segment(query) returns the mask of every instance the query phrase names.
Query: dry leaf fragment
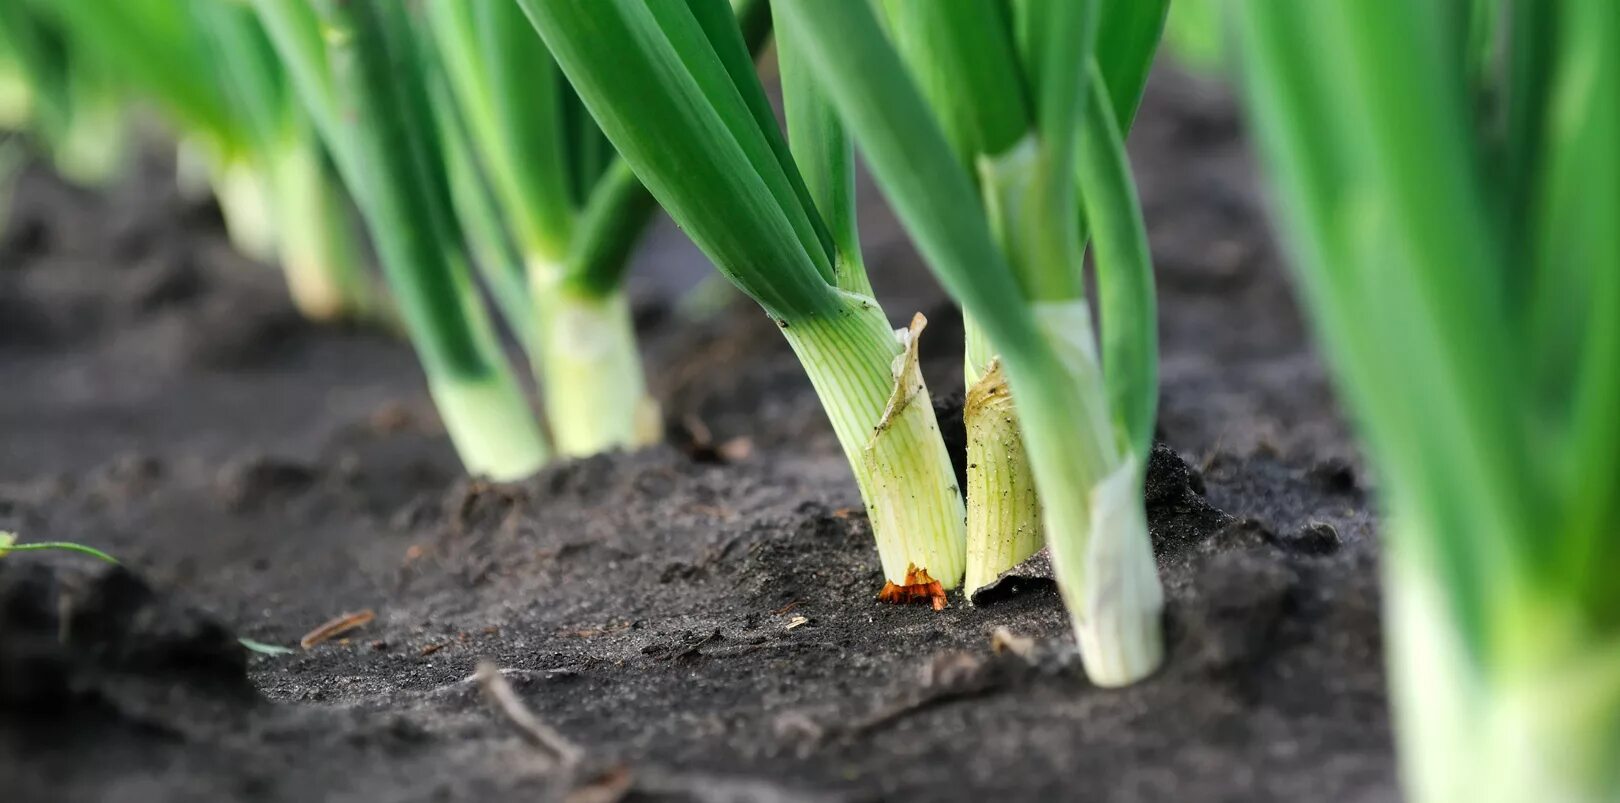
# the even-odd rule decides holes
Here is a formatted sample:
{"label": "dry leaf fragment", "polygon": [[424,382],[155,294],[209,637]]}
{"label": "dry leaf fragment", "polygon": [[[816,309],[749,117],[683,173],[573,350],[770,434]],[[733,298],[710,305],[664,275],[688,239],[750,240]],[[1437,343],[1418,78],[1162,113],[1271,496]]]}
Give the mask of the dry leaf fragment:
{"label": "dry leaf fragment", "polygon": [[345,613],[318,626],[300,639],[300,646],[306,650],[363,626],[375,620],[375,612],[369,608],[358,612]]}

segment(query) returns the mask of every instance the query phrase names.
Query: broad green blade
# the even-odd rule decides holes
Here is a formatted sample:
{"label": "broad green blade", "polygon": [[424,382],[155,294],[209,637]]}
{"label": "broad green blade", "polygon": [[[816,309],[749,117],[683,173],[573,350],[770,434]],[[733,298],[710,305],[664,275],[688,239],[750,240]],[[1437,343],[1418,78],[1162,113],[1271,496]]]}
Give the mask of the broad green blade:
{"label": "broad green blade", "polygon": [[[621,286],[638,238],[658,207],[656,200],[614,150],[569,83],[559,76],[559,85],[565,88],[566,98],[578,120],[574,121],[576,144],[580,149],[580,161],[575,166],[577,180],[591,182],[583,187],[584,206],[563,279],[571,291],[600,298]],[[771,28],[767,0],[737,0],[732,6],[736,16],[734,23],[741,31],[749,65],[768,40]],[[789,170],[790,180],[799,174]],[[775,131],[773,122],[766,134]],[[821,224],[812,217],[812,225]],[[757,78],[750,81],[757,88]]]}
{"label": "broad green blade", "polygon": [[[1414,414],[1431,435],[1419,439],[1450,454],[1445,466],[1430,465],[1431,479],[1452,489],[1426,497],[1457,530],[1475,529],[1469,536],[1490,573],[1519,583],[1545,565],[1549,556],[1536,544],[1521,540],[1540,517],[1538,492],[1522,483],[1530,432],[1518,413],[1528,402],[1529,391],[1520,380],[1525,350],[1508,336],[1501,239],[1492,228],[1480,179],[1462,65],[1440,60],[1448,50],[1443,9],[1391,0],[1370,0],[1352,9],[1331,5],[1325,27],[1342,37],[1348,60],[1341,111],[1354,132],[1367,213],[1381,216],[1398,260],[1380,259],[1361,268],[1387,285],[1380,296],[1410,302],[1387,332],[1399,332],[1408,345],[1395,354],[1413,385]],[[1413,53],[1412,64],[1388,58],[1389,53]],[[1434,461],[1432,454],[1413,455],[1413,463]]]}
{"label": "broad green blade", "polygon": [[[1101,0],[1095,58],[1112,100],[1114,117],[1122,132],[1130,132],[1168,16],[1170,0]],[[1187,0],[1206,12],[1200,19],[1211,28],[1209,35],[1218,44],[1220,33],[1214,7],[1220,0]],[[1187,5],[1178,1],[1178,8]]]}
{"label": "broad green blade", "polygon": [[433,0],[426,6],[429,35],[449,77],[455,99],[476,146],[476,153],[495,188],[511,228],[527,257],[561,265],[568,248],[575,213],[564,108],[556,66],[517,6],[509,0]]}
{"label": "broad green blade", "polygon": [[[1550,577],[1553,592],[1576,592],[1595,624],[1610,628],[1620,625],[1620,590],[1614,580],[1620,554],[1615,522],[1620,519],[1620,375],[1620,181],[1620,95],[1620,21],[1613,6],[1600,0],[1572,0],[1564,5],[1554,73],[1546,89],[1548,100],[1543,206],[1536,225],[1538,301],[1546,313],[1533,333],[1539,363],[1565,367],[1567,372],[1547,372],[1542,398],[1567,421],[1558,442],[1563,458],[1550,479],[1560,491],[1568,520],[1563,571]],[[1558,582],[1572,574],[1579,583]]]}
{"label": "broad green blade", "polygon": [[[1086,92],[1085,87],[1095,34],[1095,3],[1091,0],[1018,0],[1013,6],[1019,31],[1026,86],[1033,100],[1035,129],[1019,150],[979,161],[993,224],[1000,228],[1004,244],[1028,300],[1066,300],[1084,297],[1083,258],[1078,191],[1073,180],[1077,140]],[[1000,176],[993,185],[989,177]]]}
{"label": "broad green blade", "polygon": [[269,37],[306,112],[314,122],[317,130],[330,149],[346,184],[357,193],[360,185],[350,149],[338,145],[347,141],[346,126],[339,113],[340,106],[327,57],[321,22],[310,0],[249,0]]}
{"label": "broad green blade", "polygon": [[1152,264],[1144,221],[1108,88],[1094,63],[1087,89],[1087,107],[1078,163],[1086,216],[1091,225],[1100,314],[1101,348],[1110,401],[1109,408],[1123,441],[1122,450],[1144,460],[1151,449],[1158,400],[1157,315]]}
{"label": "broad green blade", "polygon": [[173,116],[187,126],[209,132],[222,139],[222,147],[239,147],[243,135],[238,120],[231,114],[215,80],[215,73],[187,3],[170,0],[50,0],[35,3],[36,8],[48,11],[67,28],[72,38],[97,53],[110,69],[116,70],[120,79],[151,95]]}
{"label": "broad green blade", "polygon": [[827,261],[810,229],[801,209],[782,206],[795,198],[763,133],[695,20],[680,21],[678,3],[652,4],[664,10],[662,20],[638,0],[521,0],[537,30],[607,136],[661,204],[728,276],[778,318],[789,319],[834,312],[839,303],[820,266]]}
{"label": "broad green blade", "polygon": [[821,80],[821,86],[859,143],[868,165],[929,264],[1003,355],[1038,350],[1040,337],[1024,310],[1021,292],[988,227],[975,186],[870,11],[864,4],[833,4],[807,0],[781,0],[774,7],[780,32],[794,37],[792,43]]}
{"label": "broad green blade", "polygon": [[461,104],[453,101],[443,60],[430,63],[428,80],[432,103],[445,151],[445,164],[450,186],[452,207],[461,226],[470,258],[508,328],[534,359],[540,354],[539,327],[522,255],[509,230],[489,178],[475,152],[472,135],[465,121]]}
{"label": "broad green blade", "polygon": [[[754,58],[729,2],[725,0],[686,0],[693,17],[699,24],[769,144],[792,191],[793,198],[825,254],[824,275],[831,281],[831,263],[835,250],[830,233],[817,214],[807,187],[794,162],[789,148],[779,129],[779,124],[756,71]],[[794,205],[785,197],[782,201],[784,209]],[[814,254],[814,248],[807,242],[806,249]]]}
{"label": "broad green blade", "polygon": [[658,207],[657,202],[627,163],[613,154],[605,172],[597,181],[576,226],[574,242],[568,258],[564,280],[571,291],[594,297],[602,297],[620,288],[639,236]]}
{"label": "broad green blade", "polygon": [[219,75],[221,88],[231,114],[241,120],[255,148],[263,154],[283,145],[297,130],[297,111],[280,62],[258,19],[248,6],[222,0],[189,0],[198,31],[204,36],[205,53]]}
{"label": "broad green blade", "polygon": [[[1330,4],[1306,9],[1288,0],[1257,0],[1231,5],[1242,35],[1253,120],[1276,187],[1313,314],[1384,479],[1390,509],[1412,524],[1401,530],[1431,539],[1396,544],[1402,556],[1437,570],[1470,650],[1488,650],[1488,610],[1510,604],[1524,592],[1523,569],[1534,565],[1512,555],[1526,546],[1515,542],[1532,504],[1523,476],[1526,457],[1509,377],[1519,356],[1506,339],[1504,310],[1498,303],[1499,255],[1486,246],[1485,211],[1474,183],[1464,110],[1461,66],[1438,63],[1447,48],[1432,9],[1376,0],[1346,10]],[[1381,53],[1416,53],[1422,67],[1395,63]]]}
{"label": "broad green blade", "polygon": [[1041,137],[1043,151],[1064,155],[1047,157],[1046,166],[1067,176],[1072,169],[1074,138],[1086,97],[1085,85],[1093,52],[1097,44],[1097,0],[1017,0],[1014,4],[1019,21],[1026,90],[1033,100],[1035,127]]}
{"label": "broad green blade", "polygon": [[818,86],[809,68],[800,58],[791,38],[784,36],[776,43],[784,109],[793,158],[802,171],[814,206],[828,226],[837,252],[837,285],[844,290],[870,295],[872,291],[860,250],[856,211],[854,150],[840,120]]}
{"label": "broad green blade", "polygon": [[1517,233],[1529,232],[1523,222],[1540,200],[1536,177],[1546,168],[1542,161],[1549,99],[1547,95],[1556,54],[1558,17],[1563,0],[1499,0],[1507,17],[1506,85],[1500,102],[1504,105],[1498,155],[1503,169],[1501,226],[1511,239],[1512,257],[1520,266],[1507,274],[1509,298],[1527,296],[1529,287],[1534,283],[1533,271],[1528,269],[1536,245]]}
{"label": "broad green blade", "polygon": [[887,19],[886,28],[914,81],[938,119],[961,164],[971,169],[980,155],[1000,155],[1021,140],[1031,126],[1030,91],[1021,77],[1010,12],[1003,0],[877,0]]}
{"label": "broad green blade", "polygon": [[451,224],[448,189],[437,139],[422,122],[430,113],[412,36],[404,21],[376,7],[388,0],[322,0],[322,12],[332,40],[332,73],[341,105],[337,118],[343,121],[334,151],[350,153],[360,184],[350,186],[366,213],[393,288],[420,355],[431,375],[478,376],[495,370],[469,319],[467,275],[450,267],[459,249],[458,230]]}

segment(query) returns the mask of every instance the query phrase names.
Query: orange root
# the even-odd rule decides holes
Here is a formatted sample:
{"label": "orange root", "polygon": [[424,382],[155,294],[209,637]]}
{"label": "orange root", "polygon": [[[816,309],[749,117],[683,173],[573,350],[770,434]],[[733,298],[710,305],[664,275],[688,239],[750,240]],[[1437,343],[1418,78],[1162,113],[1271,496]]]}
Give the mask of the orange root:
{"label": "orange root", "polygon": [[877,596],[880,601],[892,604],[912,604],[927,601],[935,611],[943,610],[947,604],[946,594],[941,583],[931,578],[924,569],[908,566],[904,584],[896,584],[889,580]]}

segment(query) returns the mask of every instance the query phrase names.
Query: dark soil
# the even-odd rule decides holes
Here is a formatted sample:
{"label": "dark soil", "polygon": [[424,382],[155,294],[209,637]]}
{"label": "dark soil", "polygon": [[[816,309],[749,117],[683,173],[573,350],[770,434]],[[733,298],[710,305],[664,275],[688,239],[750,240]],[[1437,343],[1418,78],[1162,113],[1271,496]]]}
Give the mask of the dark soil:
{"label": "dark soil", "polygon": [[[159,163],[110,195],[69,190],[37,168],[25,174],[0,251],[0,521],[30,540],[80,540],[119,555],[122,569],[72,555],[18,554],[0,560],[0,790],[12,801],[296,801],[1061,799],[1111,801],[1382,801],[1396,798],[1379,633],[1376,534],[1362,474],[1281,273],[1232,103],[1213,87],[1161,72],[1131,140],[1161,282],[1164,399],[1146,503],[1168,597],[1169,662],[1155,677],[1125,690],[1099,690],[1085,682],[1055,588],[1035,581],[980,607],[888,607],[874,601],[881,579],[855,489],[818,406],[784,342],[749,304],[697,324],[673,314],[668,289],[688,281],[702,260],[666,225],[641,250],[637,282],[653,387],[666,402],[672,445],[555,465],[527,482],[501,486],[461,476],[406,346],[382,333],[307,326],[292,311],[275,274],[230,254],[211,209],[178,198]],[[933,321],[923,346],[937,399],[959,388],[959,321],[876,203],[863,223],[880,296],[897,321],[922,308]],[[488,703],[472,676],[481,658],[495,662],[522,702],[583,752],[579,765],[563,769]],[[248,653],[235,638],[289,646],[333,616],[370,610],[376,619],[331,641],[286,656]],[[1033,640],[1032,650],[993,650],[996,628]]]}

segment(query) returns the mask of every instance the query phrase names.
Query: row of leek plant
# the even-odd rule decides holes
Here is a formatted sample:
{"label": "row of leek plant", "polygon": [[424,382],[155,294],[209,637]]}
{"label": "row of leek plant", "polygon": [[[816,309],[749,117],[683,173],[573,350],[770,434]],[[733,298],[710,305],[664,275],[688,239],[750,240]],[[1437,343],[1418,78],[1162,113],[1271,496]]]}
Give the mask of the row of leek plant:
{"label": "row of leek plant", "polygon": [[[533,422],[510,367],[492,337],[493,326],[467,273],[468,262],[478,269],[495,307],[529,353],[542,391],[554,446],[565,456],[654,443],[661,438],[661,416],[647,393],[623,280],[633,246],[657,204],[608,144],[515,4],[501,0],[433,0],[417,8],[391,2],[347,9],[338,4],[256,0],[254,7],[363,209],[448,430],[469,470],[508,480],[530,473],[549,458],[553,445]],[[765,40],[763,1],[741,0],[734,12],[752,50]],[[411,158],[405,161],[378,156],[380,148],[392,148]],[[363,67],[393,64],[399,77]]]}
{"label": "row of leek plant", "polygon": [[[423,21],[429,34],[427,46],[437,61],[436,104],[449,167],[453,201],[488,285],[510,327],[523,337],[543,393],[547,420],[559,452],[570,457],[655,443],[663,436],[658,404],[648,395],[624,285],[632,250],[658,205],[651,194],[608,142],[525,19],[520,7],[510,0],[428,0]],[[732,10],[751,55],[767,40],[769,21],[765,0],[732,0]]]}
{"label": "row of leek plant", "polygon": [[1620,456],[1620,15],[1609,0],[1504,0],[1471,4],[1371,0],[1349,3],[1246,0],[1232,4],[1252,117],[1309,308],[1378,473],[1388,525],[1386,601],[1397,729],[1408,792],[1414,801],[1620,800]]}
{"label": "row of leek plant", "polygon": [[[456,206],[470,229],[479,230],[480,264],[509,275],[491,280],[491,287],[518,288],[528,299],[503,302],[508,319],[530,348],[557,450],[567,456],[653,443],[661,439],[661,416],[648,394],[623,282],[632,247],[656,206],[650,194],[616,155],[574,95],[512,0],[429,0],[425,20],[444,78],[440,102]],[[493,250],[501,228],[510,234],[516,257]]]}
{"label": "row of leek plant", "polygon": [[[1129,684],[1154,670],[1162,658],[1161,597],[1142,507],[1142,474],[1157,402],[1153,296],[1143,228],[1122,146],[1121,120],[1133,112],[1163,20],[1163,4],[1114,5],[1101,20],[1094,2],[886,2],[887,30],[924,78],[916,83],[865,3],[773,2],[789,137],[784,141],[723,1],[519,0],[583,100],[625,159],[720,269],[775,319],[813,381],[859,483],[890,586],[953,589],[976,564],[1005,566],[1010,553],[1032,551],[1033,512],[977,515],[972,536],[915,360],[921,321],[893,335],[865,277],[854,220],[850,129],[905,226],[975,325],[967,367],[990,420],[973,424],[973,462],[1009,457],[993,475],[981,475],[978,506],[1032,505],[1034,481],[1044,488],[1040,515],[1092,680],[1105,685]],[[1101,363],[1084,294],[1083,249],[1087,229],[1095,239],[1104,319]],[[996,103],[993,137],[977,140],[980,103]],[[1092,48],[1098,24],[1109,26],[1108,47]],[[999,426],[1011,419],[1008,391],[1018,399],[1017,429]],[[976,184],[970,162],[986,167]]]}
{"label": "row of leek plant", "polygon": [[152,102],[187,143],[181,165],[201,164],[191,172],[213,187],[234,245],[253,258],[283,265],[292,299],[306,316],[319,320],[376,315],[380,304],[364,272],[348,202],[251,12],[237,3],[220,0],[136,0],[10,0],[0,12],[0,32],[30,98],[32,122],[68,177],[88,181],[107,180],[131,149],[130,127],[117,125],[133,97]]}
{"label": "row of leek plant", "polygon": [[120,135],[126,120],[125,105],[106,71],[66,37],[58,25],[29,9],[26,3],[16,2],[0,6],[0,130],[7,139],[0,146],[0,184],[21,160],[21,149],[13,139],[24,133],[30,135],[38,149],[48,155],[58,172],[75,183],[90,186],[102,185],[119,172],[125,156]]}
{"label": "row of leek plant", "polygon": [[530,474],[547,460],[551,451],[498,340],[495,325],[477,290],[467,260],[463,226],[454,211],[441,128],[433,105],[429,56],[404,4],[382,0],[255,0],[253,6],[290,80],[367,222],[403,326],[418,354],[433,399],[456,451],[470,472],[507,480]]}

